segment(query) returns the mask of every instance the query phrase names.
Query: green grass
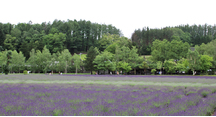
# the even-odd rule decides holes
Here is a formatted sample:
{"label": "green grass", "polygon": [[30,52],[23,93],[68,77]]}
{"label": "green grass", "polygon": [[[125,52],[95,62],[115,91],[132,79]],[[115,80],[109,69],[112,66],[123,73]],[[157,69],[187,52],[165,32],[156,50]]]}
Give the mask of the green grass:
{"label": "green grass", "polygon": [[17,84],[32,83],[46,84],[55,83],[76,84],[84,84],[93,85],[97,84],[102,85],[113,85],[120,86],[124,85],[135,86],[145,85],[162,86],[176,86],[193,87],[201,87],[216,86],[216,83],[212,84],[196,83],[180,83],[182,82],[176,83],[172,82],[168,83],[164,82],[149,82],[141,81],[137,82],[131,81],[101,81],[103,80],[99,81],[93,81],[89,80],[83,81],[69,80],[71,81],[61,80],[51,80],[53,81],[49,80],[50,81],[28,80],[23,81],[17,80],[0,80],[0,83],[12,83],[10,84],[19,83]]}

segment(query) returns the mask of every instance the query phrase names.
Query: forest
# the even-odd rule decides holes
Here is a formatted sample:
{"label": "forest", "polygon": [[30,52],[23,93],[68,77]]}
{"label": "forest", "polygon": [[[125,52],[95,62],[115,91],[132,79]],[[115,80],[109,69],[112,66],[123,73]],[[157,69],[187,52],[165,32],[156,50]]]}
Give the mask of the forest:
{"label": "forest", "polygon": [[[143,69],[142,73],[146,74],[148,70],[151,70],[151,74],[155,74],[157,70],[161,73],[169,74],[178,73],[185,73],[192,72],[194,76],[198,70],[201,74],[209,74],[209,69],[213,75],[216,67],[216,45],[216,33],[216,27],[206,24],[201,26],[193,25],[194,26],[184,25],[173,27],[168,27],[160,29],[152,29],[146,28],[135,30],[130,39],[124,37],[120,30],[111,25],[93,23],[83,20],[77,21],[68,20],[67,22],[58,20],[54,20],[52,23],[32,24],[30,20],[29,23],[20,23],[16,25],[13,25],[9,23],[5,24],[0,23],[0,61],[1,71],[8,72],[22,72],[25,70],[29,70],[33,72],[44,73],[49,71],[54,72],[62,72],[66,73],[71,72],[79,72],[90,71],[92,73],[100,70],[104,72],[108,70],[112,72],[121,71],[126,74],[133,70],[132,74],[136,74],[137,69]],[[86,53],[86,59],[81,58],[81,53]],[[195,49],[191,49],[192,46]]]}
{"label": "forest", "polygon": [[171,41],[174,39],[179,39],[183,41],[184,42],[188,42],[191,47],[193,47],[196,45],[201,45],[202,43],[206,44],[215,39],[216,39],[216,25],[213,25],[215,26],[205,24],[203,25],[195,25],[197,24],[191,25],[191,26],[187,24],[188,25],[181,25],[173,27],[167,27],[159,29],[149,29],[149,27],[145,27],[142,29],[138,29],[134,31],[131,38],[133,42],[137,44],[137,49],[138,47],[139,54],[144,55],[149,55],[151,54],[151,50],[152,42],[156,40],[157,39],[161,40],[166,39],[169,41]]}
{"label": "forest", "polygon": [[47,47],[51,53],[55,53],[58,51],[64,51],[62,50],[67,49],[72,53],[87,52],[90,46],[98,47],[99,49],[99,41],[102,37],[103,34],[116,34],[120,36],[122,35],[120,30],[115,27],[115,26],[103,24],[91,23],[90,21],[80,20],[81,21],[73,20],[62,21],[60,20],[54,20],[53,23],[48,22],[44,22],[41,24],[34,24],[30,21],[27,23],[19,23],[16,25],[8,23],[6,24],[0,23],[0,48],[6,50],[15,50],[18,52],[22,51],[27,60],[30,56],[30,51],[33,49],[42,51],[42,50],[46,44]]}

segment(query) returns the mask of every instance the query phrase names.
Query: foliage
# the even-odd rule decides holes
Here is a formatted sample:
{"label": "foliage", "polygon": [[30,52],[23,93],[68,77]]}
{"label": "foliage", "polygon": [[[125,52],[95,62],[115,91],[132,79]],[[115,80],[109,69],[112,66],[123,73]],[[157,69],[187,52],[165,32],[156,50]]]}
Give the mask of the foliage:
{"label": "foliage", "polygon": [[165,60],[164,65],[165,70],[169,73],[174,73],[176,69],[175,70],[176,66],[176,64],[174,60],[175,59],[168,59],[170,60]]}
{"label": "foliage", "polygon": [[100,40],[98,41],[99,45],[99,50],[104,51],[105,49],[110,52],[114,54],[115,54],[115,51],[116,45],[119,45],[120,47],[125,46],[129,47],[131,43],[132,42],[125,37],[120,37],[120,36],[116,34],[110,35],[112,34],[104,34]]}
{"label": "foliage", "polygon": [[137,51],[138,51],[135,46],[133,46],[133,47],[130,51],[128,61],[130,62],[128,62],[130,66],[134,69],[134,74],[136,74],[136,68],[141,65],[144,59],[143,57],[139,57],[139,54],[138,56]]}
{"label": "foliage", "polygon": [[163,39],[167,39],[170,43],[173,40],[180,40],[184,43],[187,42],[190,46],[194,47],[196,45],[200,45],[203,43],[208,43],[213,40],[216,39],[216,33],[215,35],[216,27],[216,26],[208,25],[207,24],[201,25],[196,25],[196,24],[189,26],[188,24],[186,25],[181,25],[173,27],[168,26],[160,29],[149,29],[149,27],[143,27],[145,28],[135,30],[132,35],[131,40],[132,38],[132,43],[135,43],[137,46],[139,52],[143,55],[148,55],[153,51],[149,49],[148,49],[156,39],[160,40],[161,42]]}
{"label": "foliage", "polygon": [[157,61],[156,63],[157,65],[157,69],[160,69],[161,70],[163,66],[163,63],[161,61]]}
{"label": "foliage", "polygon": [[204,71],[204,72],[208,72],[206,71],[212,67],[213,57],[211,57],[207,55],[201,55],[200,60],[200,69]]}
{"label": "foliage", "polygon": [[27,70],[25,70],[23,71],[24,75],[27,75]]}
{"label": "foliage", "polygon": [[6,74],[4,75],[8,75],[9,71],[9,64],[13,62],[11,61],[12,57],[12,52],[10,51],[8,51],[6,55],[7,61],[5,62],[7,63],[3,65],[3,72]]}
{"label": "foliage", "polygon": [[130,49],[129,47],[124,46],[121,48],[120,55],[120,61],[123,61],[129,63],[129,59]]}
{"label": "foliage", "polygon": [[18,41],[16,38],[17,37],[13,37],[9,34],[6,34],[6,38],[4,42],[5,47],[4,45],[5,49],[11,50],[13,50],[17,49]]}
{"label": "foliage", "polygon": [[153,74],[155,74],[156,70],[157,69],[152,69],[151,72]]}
{"label": "foliage", "polygon": [[34,74],[37,69],[37,64],[38,66],[37,61],[37,57],[36,53],[34,49],[32,49],[30,53],[30,57],[27,62],[27,64],[31,65],[32,74],[33,72]]}
{"label": "foliage", "polygon": [[216,51],[216,45],[215,47],[216,43],[216,40],[214,40],[206,44],[202,43],[203,44],[199,46],[197,45],[196,44],[195,48],[199,53],[201,55],[210,55],[208,56],[213,57],[213,61],[212,64],[213,66],[211,67],[216,68],[216,53],[215,55]]}
{"label": "foliage", "polygon": [[72,58],[73,61],[75,66],[76,66],[76,72],[77,74],[77,70],[82,68],[80,67],[82,64],[82,62],[80,56],[75,53]]}
{"label": "foliage", "polygon": [[63,71],[63,68],[66,74],[67,72],[68,65],[69,66],[73,65],[71,63],[72,56],[69,51],[68,49],[64,49],[59,56],[58,61],[59,59],[59,64],[58,65],[59,71]]}
{"label": "foliage", "polygon": [[177,61],[177,63],[175,67],[177,71],[182,72],[183,72],[187,73],[189,70],[189,66],[188,68],[189,65],[188,60],[183,58],[181,60]]}
{"label": "foliage", "polygon": [[9,71],[9,66],[4,64],[2,66],[3,72],[6,74],[4,75],[8,75]]}
{"label": "foliage", "polygon": [[118,67],[118,69],[122,70],[122,71],[127,73],[128,72],[133,69],[131,67],[128,63],[121,61],[120,60]]}
{"label": "foliage", "polygon": [[99,53],[98,49],[93,47],[94,46],[91,46],[88,51],[86,56],[86,60],[84,61],[85,65],[85,69],[91,71],[91,74],[93,70],[97,70],[96,69],[94,66],[95,64],[93,62],[97,55],[99,55]]}
{"label": "foliage", "polygon": [[64,49],[68,49],[72,54],[80,52],[87,52],[87,51],[91,45],[92,46],[99,48],[100,46],[99,42],[104,34],[117,35],[114,37],[122,38],[119,36],[122,36],[121,31],[114,26],[110,25],[101,24],[95,23],[89,22],[91,21],[79,20],[81,21],[73,20],[62,21],[57,19],[52,22],[53,23],[48,22],[44,22],[40,24],[34,24],[30,21],[27,23],[19,23],[14,25],[14,24],[7,23],[7,24],[0,23],[0,46],[4,47],[4,49],[13,50],[11,51],[16,50],[17,52],[22,51],[22,52],[26,58],[26,60],[28,60],[30,56],[29,54],[32,49],[38,50],[42,51],[45,45],[49,50],[51,54],[55,53],[58,51],[60,52],[64,50]]}
{"label": "foliage", "polygon": [[152,60],[154,58],[151,56],[146,60],[148,67],[149,65],[149,69],[150,68],[156,69],[157,67],[157,63]]}
{"label": "foliage", "polygon": [[178,40],[173,40],[170,42],[165,39],[163,41],[157,40],[154,41],[151,49],[152,50],[152,54],[151,52],[154,61],[156,62],[157,61],[161,61],[162,63],[166,60],[171,59],[180,60],[182,58],[186,57],[188,50],[190,47],[188,43],[183,43],[182,41]]}
{"label": "foliage", "polygon": [[97,64],[93,66],[95,67],[99,70],[105,70],[103,71],[108,70],[114,71],[116,68],[115,62],[110,61],[113,59],[113,54],[107,51],[102,52],[101,54],[97,55],[93,62],[93,63]]}
{"label": "foliage", "polygon": [[150,67],[149,66],[147,62],[145,61],[143,61],[141,65],[139,67],[140,69],[144,69],[144,73],[146,73],[146,69]]}
{"label": "foliage", "polygon": [[20,69],[21,71],[23,67],[24,67],[25,63],[25,58],[22,53],[21,50],[18,54],[16,50],[15,50],[13,51],[12,52],[12,63],[10,64],[11,70],[11,71],[15,71],[20,73]]}
{"label": "foliage", "polygon": [[51,61],[51,54],[47,48],[45,47],[47,46],[45,46],[41,54],[40,50],[37,50],[37,55],[36,53],[37,57],[37,60],[36,61],[39,68],[39,69],[44,71],[44,73],[46,73],[51,63],[50,59]]}
{"label": "foliage", "polygon": [[196,50],[194,51],[189,50],[187,54],[187,59],[189,64],[189,68],[193,71],[193,75],[195,75],[195,70],[199,70],[200,68],[200,56],[198,52]]}

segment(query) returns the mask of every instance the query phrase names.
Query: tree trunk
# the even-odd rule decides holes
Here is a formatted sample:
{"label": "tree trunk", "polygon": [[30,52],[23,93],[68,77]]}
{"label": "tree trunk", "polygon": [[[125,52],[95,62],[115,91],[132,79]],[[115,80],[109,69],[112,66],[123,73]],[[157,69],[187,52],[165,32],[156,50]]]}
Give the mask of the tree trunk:
{"label": "tree trunk", "polygon": [[134,75],[136,75],[136,69],[134,69]]}
{"label": "tree trunk", "polygon": [[144,67],[144,75],[146,75],[146,69]]}
{"label": "tree trunk", "polygon": [[195,75],[195,71],[193,69],[193,75]]}
{"label": "tree trunk", "polygon": [[66,63],[65,73],[67,73],[67,60]]}
{"label": "tree trunk", "polygon": [[92,76],[92,72],[91,70],[91,74]]}
{"label": "tree trunk", "polygon": [[52,73],[53,75],[53,71],[52,69]]}
{"label": "tree trunk", "polygon": [[77,73],[77,64],[76,66],[76,75]]}

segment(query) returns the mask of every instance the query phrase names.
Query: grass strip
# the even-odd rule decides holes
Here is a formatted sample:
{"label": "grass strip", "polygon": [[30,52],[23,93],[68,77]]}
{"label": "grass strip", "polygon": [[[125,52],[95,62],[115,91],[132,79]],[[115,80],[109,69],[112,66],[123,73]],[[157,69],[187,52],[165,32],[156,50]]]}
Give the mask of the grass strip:
{"label": "grass strip", "polygon": [[162,82],[144,82],[140,81],[142,82],[126,81],[93,81],[89,80],[81,81],[66,81],[62,80],[44,81],[27,80],[1,80],[0,83],[10,83],[8,84],[13,83],[11,84],[17,83],[22,84],[26,83],[29,84],[27,83],[39,84],[43,83],[47,84],[52,83],[69,84],[88,84],[92,85],[96,84],[105,85],[117,85],[115,86],[128,85],[134,86],[137,85],[148,85],[165,86],[178,86],[195,87],[201,87],[216,86],[216,83],[211,84],[197,83],[178,83],[168,82],[170,83]]}

